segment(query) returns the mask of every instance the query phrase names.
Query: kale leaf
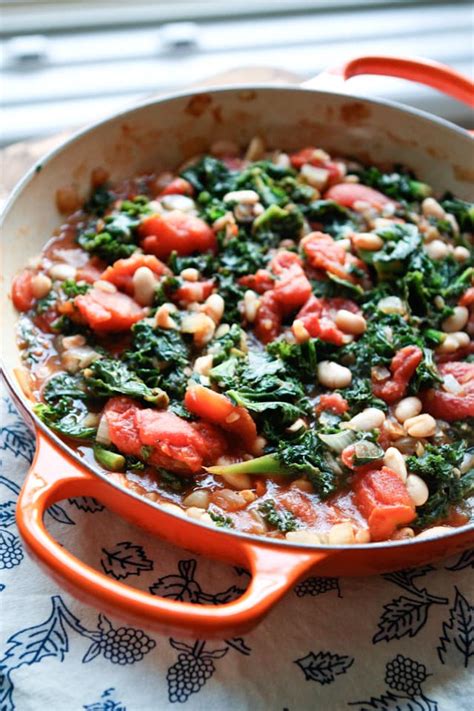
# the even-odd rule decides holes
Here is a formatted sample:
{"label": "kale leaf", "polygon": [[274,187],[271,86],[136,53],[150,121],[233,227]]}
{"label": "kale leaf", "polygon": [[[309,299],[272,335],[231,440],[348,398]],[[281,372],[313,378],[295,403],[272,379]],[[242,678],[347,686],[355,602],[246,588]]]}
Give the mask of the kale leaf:
{"label": "kale leaf", "polygon": [[461,230],[467,232],[474,232],[474,204],[463,200],[451,197],[448,197],[440,203],[445,211],[454,215],[455,216]]}
{"label": "kale leaf", "polygon": [[315,227],[319,227],[327,233],[334,237],[343,236],[346,232],[358,230],[360,218],[353,212],[332,200],[315,200],[308,205],[300,207],[306,219]]}
{"label": "kale leaf", "polygon": [[74,376],[66,373],[61,373],[51,377],[46,384],[43,393],[43,397],[46,403],[50,405],[54,405],[62,398],[69,398],[75,400],[85,400],[87,397],[82,379],[78,376]]}
{"label": "kale leaf", "polygon": [[145,400],[159,407],[165,407],[168,403],[168,397],[164,391],[157,387],[153,388],[148,387],[134,372],[129,369],[125,363],[118,360],[101,358],[93,362],[84,372],[85,382],[88,394],[95,397],[105,397],[121,395]]}
{"label": "kale leaf", "polygon": [[420,529],[432,524],[441,522],[448,517],[452,505],[460,504],[466,498],[474,493],[474,468],[460,477],[454,470],[459,467],[466,452],[464,442],[450,444],[436,446],[428,444],[420,457],[412,456],[407,459],[407,465],[410,472],[418,475],[425,481],[429,490],[429,498],[425,504],[417,509],[417,517],[413,525]]}
{"label": "kale leaf", "polygon": [[285,533],[296,530],[298,528],[298,524],[294,515],[289,511],[281,507],[278,507],[273,499],[266,499],[258,506],[258,510],[268,524],[283,533]]}
{"label": "kale leaf", "polygon": [[61,397],[53,404],[39,403],[34,406],[34,411],[44,424],[60,434],[76,439],[85,440],[94,438],[96,428],[85,425],[84,422],[89,413],[84,403],[80,400],[74,400],[69,397]]}
{"label": "kale leaf", "polygon": [[344,484],[343,471],[338,463],[326,449],[314,430],[308,429],[295,440],[288,442],[280,442],[278,449],[278,460],[294,474],[299,475],[305,474],[308,478],[316,491],[323,500],[335,493]]}
{"label": "kale leaf", "polygon": [[361,182],[382,192],[386,195],[396,200],[417,201],[421,201],[432,193],[430,186],[415,179],[408,173],[399,172],[385,173],[374,166],[370,166],[356,172]]}

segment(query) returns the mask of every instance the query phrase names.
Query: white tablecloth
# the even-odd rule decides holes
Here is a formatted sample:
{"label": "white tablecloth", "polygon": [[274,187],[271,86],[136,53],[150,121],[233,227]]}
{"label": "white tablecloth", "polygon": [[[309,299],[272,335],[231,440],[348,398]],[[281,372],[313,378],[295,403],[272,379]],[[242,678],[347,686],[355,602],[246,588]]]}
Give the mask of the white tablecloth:
{"label": "white tablecloth", "polygon": [[[474,550],[432,566],[371,578],[309,578],[297,585],[257,629],[244,637],[215,641],[168,638],[109,617],[70,598],[26,557],[14,521],[15,500],[33,454],[34,439],[3,392],[0,442],[0,711],[157,711],[181,708],[210,711],[273,711],[340,710],[465,711],[473,709],[474,611],[469,603],[473,593]],[[48,525],[62,544],[111,576],[143,589],[196,603],[223,602],[239,594],[248,580],[244,570],[214,563],[156,540],[116,518],[94,499],[84,498],[63,502],[48,513]]]}

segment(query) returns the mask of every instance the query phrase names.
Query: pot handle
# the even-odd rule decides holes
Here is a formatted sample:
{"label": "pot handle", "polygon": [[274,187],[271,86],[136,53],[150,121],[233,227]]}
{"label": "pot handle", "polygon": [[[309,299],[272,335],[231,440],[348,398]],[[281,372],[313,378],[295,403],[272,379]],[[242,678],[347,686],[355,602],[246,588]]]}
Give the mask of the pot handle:
{"label": "pot handle", "polygon": [[[153,595],[128,586],[111,578],[84,563],[61,546],[46,529],[43,519],[48,507],[65,498],[80,496],[93,496],[105,503],[117,494],[115,488],[76,463],[38,431],[36,455],[19,497],[17,507],[17,520],[19,531],[30,553],[62,586],[87,603],[121,617],[167,633],[178,633],[204,638],[223,637],[246,632],[257,624],[305,571],[327,555],[325,553],[280,551],[268,548],[265,544],[250,544],[237,538],[232,543],[232,550],[237,552],[236,562],[246,561],[252,576],[249,587],[241,597],[231,602],[220,605],[197,605]],[[171,514],[160,511],[164,527],[169,525]]]}
{"label": "pot handle", "polygon": [[332,88],[336,76],[345,81],[352,77],[365,74],[389,76],[405,79],[427,85],[444,93],[474,108],[474,84],[471,80],[449,67],[433,60],[418,58],[408,58],[383,55],[362,55],[353,58],[340,65],[327,69],[316,77],[303,84],[303,86]]}

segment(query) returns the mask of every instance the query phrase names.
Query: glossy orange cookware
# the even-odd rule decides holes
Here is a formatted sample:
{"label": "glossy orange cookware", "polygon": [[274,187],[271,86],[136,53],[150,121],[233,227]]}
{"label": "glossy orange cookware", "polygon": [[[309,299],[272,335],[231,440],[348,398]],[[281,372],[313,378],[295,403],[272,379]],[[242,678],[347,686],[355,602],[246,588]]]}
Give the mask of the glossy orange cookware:
{"label": "glossy orange cookware", "polygon": [[[17,517],[19,531],[29,551],[60,585],[93,606],[163,632],[206,637],[222,637],[245,632],[257,624],[298,578],[313,569],[319,575],[367,575],[404,567],[415,566],[464,549],[474,542],[474,525],[466,525],[439,537],[409,541],[347,546],[311,546],[260,538],[210,526],[170,512],[122,487],[113,476],[101,473],[85,462],[31,413],[32,403],[20,387],[21,365],[14,335],[16,316],[8,294],[12,278],[42,247],[60,221],[54,198],[57,188],[73,184],[85,197],[92,168],[105,166],[113,181],[148,170],[171,169],[193,154],[205,151],[213,141],[224,137],[245,145],[256,133],[265,137],[269,145],[290,150],[313,144],[340,155],[350,155],[367,162],[405,164],[438,190],[448,189],[461,198],[472,199],[474,179],[473,142],[468,132],[433,116],[389,102],[337,93],[343,80],[362,73],[393,75],[426,83],[470,105],[474,105],[474,84],[454,71],[433,62],[385,57],[359,57],[324,75],[325,91],[307,86],[243,86],[182,94],[149,102],[100,123],[76,135],[34,167],[14,191],[3,216],[2,357],[4,378],[17,404],[37,434],[36,455],[18,500]],[[127,586],[82,563],[54,540],[42,522],[48,506],[74,496],[93,496],[124,518],[177,545],[220,560],[247,567],[252,575],[249,587],[240,599],[221,605],[194,605],[151,595]]]}

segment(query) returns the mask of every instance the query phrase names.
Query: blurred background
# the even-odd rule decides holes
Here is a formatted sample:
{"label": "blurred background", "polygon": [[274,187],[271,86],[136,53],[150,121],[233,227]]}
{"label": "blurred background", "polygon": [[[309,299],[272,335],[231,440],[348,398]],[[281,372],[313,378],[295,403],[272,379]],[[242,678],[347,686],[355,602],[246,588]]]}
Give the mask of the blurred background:
{"label": "blurred background", "polygon": [[[2,146],[27,139],[42,137],[89,123],[153,94],[180,90],[224,72],[230,81],[309,79],[323,69],[359,52],[417,55],[440,60],[466,74],[473,75],[473,7],[470,1],[435,2],[395,0],[383,2],[352,0],[198,0],[118,0],[95,2],[84,0],[4,0],[0,1],[1,25],[0,85],[3,114],[0,141]],[[428,89],[397,80],[378,77],[351,79],[350,92],[365,93],[402,101],[471,127],[474,122],[467,108]]]}

